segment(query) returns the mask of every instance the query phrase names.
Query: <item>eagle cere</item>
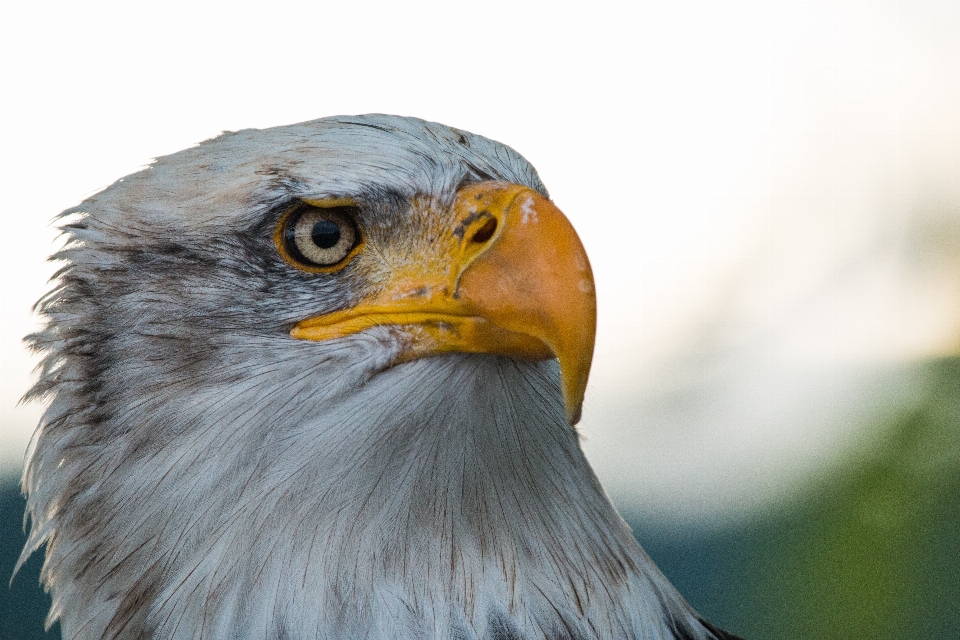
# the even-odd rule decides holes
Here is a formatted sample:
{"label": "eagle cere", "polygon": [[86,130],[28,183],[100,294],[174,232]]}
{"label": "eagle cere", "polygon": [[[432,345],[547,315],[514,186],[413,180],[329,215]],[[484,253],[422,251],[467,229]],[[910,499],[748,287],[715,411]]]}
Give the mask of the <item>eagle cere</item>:
{"label": "eagle cere", "polygon": [[574,229],[553,204],[533,167],[508,146],[466,132],[412,118],[371,115],[322,119],[273,129],[235,131],[158,160],[63,213],[67,244],[54,258],[64,262],[53,289],[37,303],[47,325],[28,340],[44,357],[40,378],[27,397],[50,399],[35,436],[23,480],[31,529],[21,561],[46,544],[43,580],[53,595],[49,621],[60,620],[64,639],[335,638],[538,639],[542,638],[731,638],[700,619],[646,556],[605,495],[582,453],[575,430],[592,357],[596,308],[589,263]]}

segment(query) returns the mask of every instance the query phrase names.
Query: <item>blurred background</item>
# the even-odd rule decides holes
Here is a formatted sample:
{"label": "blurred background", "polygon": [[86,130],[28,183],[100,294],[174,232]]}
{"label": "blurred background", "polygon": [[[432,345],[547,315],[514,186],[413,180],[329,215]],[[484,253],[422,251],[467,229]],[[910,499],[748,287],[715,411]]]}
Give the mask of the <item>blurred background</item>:
{"label": "blurred background", "polygon": [[287,124],[332,115],[383,111],[435,120],[505,142],[528,158],[579,231],[595,266],[600,312],[596,355],[581,428],[588,457],[643,545],[699,612],[721,627],[750,638],[960,638],[960,3],[701,3],[216,3],[3,3],[0,7],[0,260],[2,283],[0,481],[0,638],[41,638],[48,599],[38,585],[38,555],[5,586],[24,539],[18,481],[25,450],[43,407],[18,404],[37,363],[19,341],[38,325],[30,310],[57,266],[44,260],[59,245],[51,217],[156,158],[229,130]]}

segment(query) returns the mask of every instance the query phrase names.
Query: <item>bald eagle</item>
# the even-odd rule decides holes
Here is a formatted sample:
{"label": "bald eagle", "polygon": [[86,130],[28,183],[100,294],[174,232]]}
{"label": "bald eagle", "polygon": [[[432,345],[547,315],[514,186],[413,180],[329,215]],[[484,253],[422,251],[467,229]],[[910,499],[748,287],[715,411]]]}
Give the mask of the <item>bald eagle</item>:
{"label": "bald eagle", "polygon": [[53,289],[37,305],[47,324],[28,339],[44,356],[40,377],[28,397],[50,399],[31,448],[23,480],[31,529],[21,561],[46,544],[42,580],[53,594],[48,624],[59,619],[64,639],[465,639],[731,638],[700,619],[645,554],[608,499],[582,453],[576,429],[592,356],[596,313],[593,279],[586,254],[570,223],[552,203],[534,168],[511,148],[480,136],[413,118],[370,115],[328,118],[279,128],[228,133],[157,161],[62,214],[67,243],[53,258],[64,262]]}

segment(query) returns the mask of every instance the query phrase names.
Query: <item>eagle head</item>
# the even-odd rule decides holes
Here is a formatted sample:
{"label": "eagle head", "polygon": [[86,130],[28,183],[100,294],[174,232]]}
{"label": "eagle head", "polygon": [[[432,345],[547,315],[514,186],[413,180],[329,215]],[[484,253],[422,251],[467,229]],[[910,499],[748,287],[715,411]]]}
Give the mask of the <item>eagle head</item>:
{"label": "eagle head", "polygon": [[63,213],[67,242],[55,258],[64,262],[53,290],[37,303],[47,325],[29,339],[44,355],[41,376],[29,396],[49,398],[23,475],[32,530],[22,558],[46,544],[43,580],[53,593],[49,622],[60,620],[64,639],[335,638],[533,639],[726,637],[700,620],[646,556],[609,502],[580,450],[576,430],[593,352],[596,306],[590,263],[573,227],[551,201],[534,168],[511,148],[483,137],[413,118],[372,115],[324,119],[271,129],[232,132],[158,160]]}

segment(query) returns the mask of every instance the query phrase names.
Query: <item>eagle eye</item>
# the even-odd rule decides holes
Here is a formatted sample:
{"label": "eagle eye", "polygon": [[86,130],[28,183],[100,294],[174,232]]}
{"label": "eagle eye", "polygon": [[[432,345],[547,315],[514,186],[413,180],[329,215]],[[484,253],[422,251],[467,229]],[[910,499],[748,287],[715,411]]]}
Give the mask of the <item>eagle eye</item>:
{"label": "eagle eye", "polygon": [[357,206],[339,201],[302,202],[281,216],[275,236],[275,240],[282,257],[292,265],[304,270],[315,272],[329,272],[338,270],[357,252],[363,240],[356,222]]}

